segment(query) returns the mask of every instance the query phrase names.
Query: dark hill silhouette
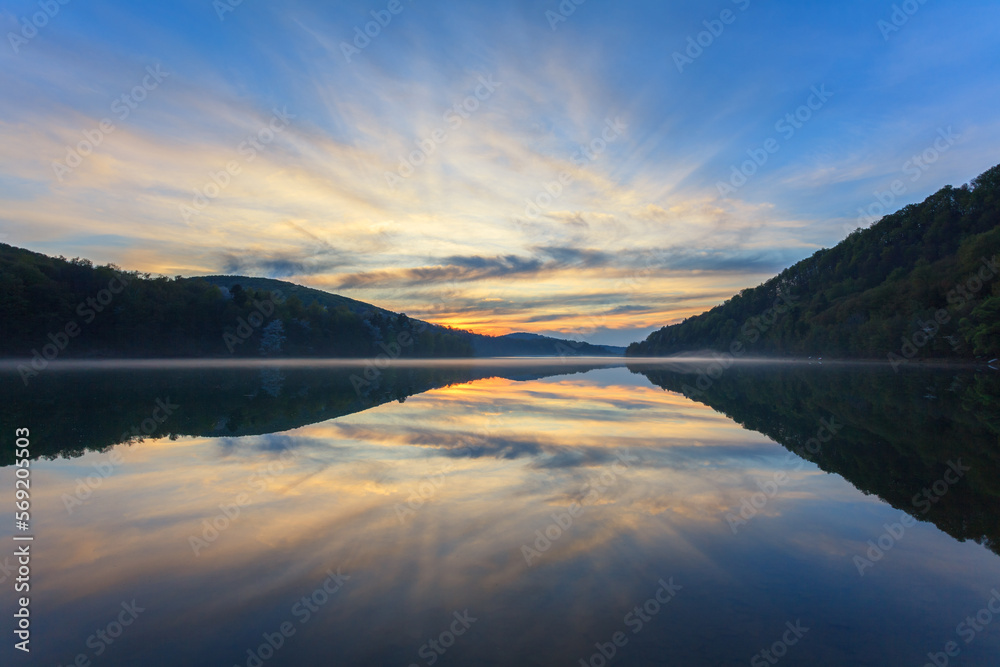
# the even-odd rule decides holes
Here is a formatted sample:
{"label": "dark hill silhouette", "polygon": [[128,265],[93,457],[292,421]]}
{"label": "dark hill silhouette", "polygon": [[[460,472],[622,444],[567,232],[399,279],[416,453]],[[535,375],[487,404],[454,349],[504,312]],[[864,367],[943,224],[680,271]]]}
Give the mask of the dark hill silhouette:
{"label": "dark hill silhouette", "polygon": [[818,356],[891,360],[897,365],[908,358],[992,359],[1000,354],[1000,174],[998,165],[961,188],[945,187],[921,203],[910,205],[863,230],[856,230],[835,247],[819,251],[757,287],[744,290],[710,311],[654,332],[644,341],[630,345],[626,354],[630,356],[669,356],[680,352],[709,349],[751,356]]}
{"label": "dark hill silhouette", "polygon": [[28,381],[53,358],[313,357],[366,358],[384,354],[394,358],[460,358],[478,356],[621,356],[621,350],[544,337],[491,337],[429,323],[349,298],[279,280],[239,276],[213,276],[193,278],[171,278],[124,270],[114,265],[94,266],[90,260],[55,258],[0,243],[0,357],[35,360],[22,369]]}

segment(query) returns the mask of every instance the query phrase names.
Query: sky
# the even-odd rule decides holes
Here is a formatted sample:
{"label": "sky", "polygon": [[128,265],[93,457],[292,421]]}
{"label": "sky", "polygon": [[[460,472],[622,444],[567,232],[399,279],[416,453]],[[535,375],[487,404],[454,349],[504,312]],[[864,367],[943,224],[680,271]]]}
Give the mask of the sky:
{"label": "sky", "polygon": [[171,276],[242,274],[283,279],[351,297],[430,321],[492,334],[526,331],[625,345],[662,326],[698,314],[906,204],[920,201],[946,184],[960,186],[1000,161],[1000,41],[1000,4],[989,0],[857,1],[726,0],[669,2],[369,0],[340,2],[233,0],[180,0],[167,3],[69,0],[0,1],[0,241],[31,250]]}

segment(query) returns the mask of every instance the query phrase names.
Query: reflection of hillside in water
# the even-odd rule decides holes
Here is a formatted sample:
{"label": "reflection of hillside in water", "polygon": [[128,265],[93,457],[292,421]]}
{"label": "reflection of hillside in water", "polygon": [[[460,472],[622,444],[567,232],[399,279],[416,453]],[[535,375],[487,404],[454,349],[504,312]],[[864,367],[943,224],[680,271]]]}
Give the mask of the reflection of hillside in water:
{"label": "reflection of hillside in water", "polygon": [[[482,365],[358,367],[315,370],[304,368],[259,368],[195,370],[97,370],[42,373],[27,390],[16,373],[0,374],[0,396],[9,422],[31,427],[35,457],[77,456],[142,437],[187,436],[242,436],[280,432],[362,411],[392,401],[404,401],[407,397],[437,388],[492,377],[524,380],[583,372],[595,367],[557,362],[532,368]],[[13,449],[1,452],[0,464],[10,465],[13,461]]]}
{"label": "reflection of hillside in water", "polygon": [[[717,410],[748,429],[758,431],[828,471],[840,475],[866,494],[873,494],[919,519],[929,521],[958,540],[973,539],[1000,554],[1000,398],[1000,377],[993,373],[906,370],[897,374],[883,366],[819,367],[784,365],[773,367],[732,367],[710,382],[696,383],[701,366],[644,366],[630,364],[630,368],[666,390],[682,393]],[[834,419],[844,426],[813,455],[806,446],[821,428],[821,421]],[[970,469],[956,484],[944,482],[950,464],[959,462]]]}
{"label": "reflection of hillside in water", "polygon": [[[723,413],[747,429],[757,431],[894,506],[933,524],[959,540],[973,539],[1000,553],[1000,474],[1000,379],[994,374],[913,370],[896,374],[884,367],[808,367],[789,365],[730,368],[711,382],[697,382],[698,366],[629,366],[661,388],[682,393]],[[277,433],[344,416],[434,389],[491,377],[524,380],[584,372],[596,367],[554,363],[548,366],[435,365],[365,369],[247,368],[242,369],[52,372],[40,376],[27,391],[13,373],[0,377],[0,393],[10,422],[31,427],[36,457],[77,456],[142,437],[189,436],[226,437]],[[813,455],[807,445],[826,419],[844,426]],[[951,461],[971,468],[958,483],[941,486]],[[498,443],[484,447],[477,455],[496,455],[495,447],[514,453],[522,444]],[[14,452],[6,450],[1,463],[9,466]]]}

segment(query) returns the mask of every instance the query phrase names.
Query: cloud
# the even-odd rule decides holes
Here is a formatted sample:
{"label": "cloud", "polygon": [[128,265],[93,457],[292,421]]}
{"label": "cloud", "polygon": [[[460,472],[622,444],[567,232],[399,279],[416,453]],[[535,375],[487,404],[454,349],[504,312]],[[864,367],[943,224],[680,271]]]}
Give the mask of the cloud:
{"label": "cloud", "polygon": [[288,251],[269,251],[265,250],[249,251],[240,254],[230,253],[220,253],[223,273],[229,275],[260,275],[273,278],[284,278],[329,273],[344,265],[343,255],[335,250],[316,252],[308,256],[301,249]]}
{"label": "cloud", "polygon": [[[456,10],[448,3],[406,13],[349,64],[338,46],[371,8],[355,2],[245,8],[227,22],[205,24],[204,7],[179,6],[169,13],[112,0],[100,6],[78,5],[18,54],[0,52],[0,224],[9,244],[167,275],[243,273],[285,278],[440,322],[494,332],[639,330],[696,314],[843,237],[844,221],[891,184],[904,160],[927,145],[940,125],[954,124],[963,138],[906,196],[915,200],[947,182],[958,184],[986,169],[999,149],[988,31],[999,10],[977,7],[981,20],[969,32],[954,9],[927,7],[898,43],[858,37],[860,8],[821,9],[823,37],[848,39],[861,55],[847,60],[820,48],[830,40],[807,39],[793,5],[775,8],[772,48],[748,66],[744,54],[764,33],[748,22],[682,76],[669,57],[701,19],[670,3],[623,12],[595,5],[553,34],[542,16],[507,2]],[[720,197],[715,184],[774,131],[774,121],[801,103],[821,71],[837,95],[732,198]],[[110,105],[140,82],[146,66],[159,63],[172,74],[121,120]],[[116,128],[62,181],[51,166],[110,116]],[[265,129],[275,107],[289,109],[292,123],[250,158],[239,146]],[[621,116],[628,128],[592,159],[580,160],[581,148],[599,138],[607,119]],[[455,124],[447,114],[472,95],[482,75],[502,83]],[[220,190],[203,209],[185,219],[180,210],[216,186]],[[922,68],[935,57],[902,47],[927,41],[949,66]],[[402,160],[413,162],[413,172],[390,188],[385,174],[398,174]],[[239,169],[224,187],[212,181],[232,163]],[[529,202],[540,202],[538,215],[528,215]]]}
{"label": "cloud", "polygon": [[627,305],[621,306],[612,309],[607,312],[608,315],[612,315],[630,313],[646,313],[651,312],[656,309],[649,306],[631,305]]}
{"label": "cloud", "polygon": [[347,289],[377,285],[381,287],[394,286],[407,287],[437,283],[455,283],[479,281],[491,279],[530,278],[574,268],[589,268],[609,265],[613,259],[607,254],[591,250],[565,247],[545,247],[536,249],[537,257],[524,257],[513,254],[493,257],[453,255],[443,258],[441,265],[366,272],[340,276],[335,279],[336,288]]}
{"label": "cloud", "polygon": [[349,289],[376,286],[383,288],[387,287],[423,285],[437,283],[466,282],[496,277],[508,277],[527,274],[532,275],[537,274],[541,269],[541,265],[535,262],[519,262],[512,264],[498,262],[492,265],[476,268],[458,265],[421,267],[375,271],[345,275],[335,278],[335,288],[340,289]]}

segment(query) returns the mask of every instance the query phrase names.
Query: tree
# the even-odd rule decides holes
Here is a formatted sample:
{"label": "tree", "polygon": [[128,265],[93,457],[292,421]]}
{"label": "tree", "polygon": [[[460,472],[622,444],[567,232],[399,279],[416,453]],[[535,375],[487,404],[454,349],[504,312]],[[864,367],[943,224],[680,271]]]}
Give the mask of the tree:
{"label": "tree", "polygon": [[266,357],[275,356],[279,355],[282,351],[282,347],[286,339],[284,327],[282,320],[276,319],[263,328],[259,348],[261,354]]}

